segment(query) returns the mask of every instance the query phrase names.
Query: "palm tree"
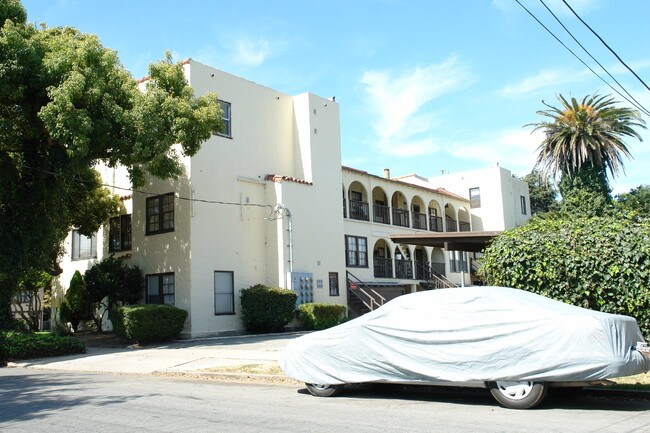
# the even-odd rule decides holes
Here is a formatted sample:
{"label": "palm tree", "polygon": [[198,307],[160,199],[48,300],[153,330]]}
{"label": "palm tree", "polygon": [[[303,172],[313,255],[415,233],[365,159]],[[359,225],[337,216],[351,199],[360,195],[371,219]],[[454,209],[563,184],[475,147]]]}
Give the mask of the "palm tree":
{"label": "palm tree", "polygon": [[645,122],[637,110],[616,106],[617,102],[609,96],[594,95],[586,96],[579,102],[573,97],[570,102],[561,95],[556,96],[563,106],[557,108],[542,102],[550,109],[536,112],[537,114],[548,117],[550,121],[530,124],[526,126],[535,126],[534,131],[541,130],[547,135],[538,148],[537,165],[544,176],[549,175],[554,178],[561,174],[571,178],[585,168],[594,169],[607,181],[607,170],[614,178],[623,167],[623,156],[631,158],[629,150],[623,140],[626,137],[634,137],[642,141],[641,136],[635,131],[635,127],[645,128]]}

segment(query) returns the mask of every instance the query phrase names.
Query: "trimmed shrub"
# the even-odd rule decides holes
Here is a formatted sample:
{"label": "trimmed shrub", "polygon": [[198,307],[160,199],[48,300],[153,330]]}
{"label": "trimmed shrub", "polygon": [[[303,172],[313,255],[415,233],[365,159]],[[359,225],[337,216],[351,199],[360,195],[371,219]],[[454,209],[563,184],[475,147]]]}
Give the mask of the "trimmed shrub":
{"label": "trimmed shrub", "polygon": [[337,325],[341,323],[347,311],[347,306],[337,304],[315,303],[307,303],[300,305],[299,310],[300,315],[305,325],[310,329],[319,330],[329,328]]}
{"label": "trimmed shrub", "polygon": [[281,331],[283,327],[292,321],[294,317],[295,305],[297,298],[296,293],[290,290],[281,288],[264,286],[260,284],[241,290],[242,320],[247,330],[256,333],[264,333]]}
{"label": "trimmed shrub", "polygon": [[90,303],[84,296],[85,288],[83,278],[80,272],[76,270],[70,282],[70,286],[66,292],[60,307],[60,320],[65,323],[70,322],[73,331],[77,331],[79,324],[82,320],[88,320],[93,317]]}
{"label": "trimmed shrub", "polygon": [[157,342],[178,339],[188,316],[188,312],[179,308],[170,305],[158,304],[146,304],[144,305],[132,305],[124,306],[111,310],[110,316],[113,326],[114,333],[119,337],[143,344],[151,342]]}
{"label": "trimmed shrub", "polygon": [[635,317],[645,337],[650,337],[650,221],[629,220],[619,216],[611,217],[562,219],[533,219],[523,226],[503,233],[485,250],[479,273],[488,284],[512,287],[526,290],[582,307],[609,313],[621,314]]}
{"label": "trimmed shrub", "polygon": [[5,333],[0,340],[3,346],[0,350],[7,359],[12,359],[16,360],[76,354],[85,352],[85,345],[75,338],[66,336],[57,336],[47,332],[27,333],[10,331]]}

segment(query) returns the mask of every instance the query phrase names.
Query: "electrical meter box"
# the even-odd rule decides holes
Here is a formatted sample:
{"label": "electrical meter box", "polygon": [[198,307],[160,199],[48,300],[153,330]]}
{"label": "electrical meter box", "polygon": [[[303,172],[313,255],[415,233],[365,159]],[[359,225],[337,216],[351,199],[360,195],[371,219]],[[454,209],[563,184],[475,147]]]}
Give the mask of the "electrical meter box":
{"label": "electrical meter box", "polygon": [[290,285],[289,289],[293,290],[297,295],[296,308],[300,305],[306,303],[312,303],[314,300],[313,291],[314,293],[314,281],[312,273],[294,272],[289,274],[288,280]]}

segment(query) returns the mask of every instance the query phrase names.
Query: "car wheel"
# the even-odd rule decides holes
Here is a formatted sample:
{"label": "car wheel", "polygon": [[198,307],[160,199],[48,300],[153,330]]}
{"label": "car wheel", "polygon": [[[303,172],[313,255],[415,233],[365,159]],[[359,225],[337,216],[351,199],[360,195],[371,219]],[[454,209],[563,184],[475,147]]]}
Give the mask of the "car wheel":
{"label": "car wheel", "polygon": [[513,409],[528,409],[536,406],[545,398],[547,391],[547,385],[543,383],[537,383],[529,381],[497,381],[495,382],[490,382],[488,386],[492,395],[499,403],[505,407]]}
{"label": "car wheel", "polygon": [[339,394],[343,390],[344,385],[332,385],[312,384],[306,383],[305,385],[310,393],[315,396],[322,397],[331,397]]}

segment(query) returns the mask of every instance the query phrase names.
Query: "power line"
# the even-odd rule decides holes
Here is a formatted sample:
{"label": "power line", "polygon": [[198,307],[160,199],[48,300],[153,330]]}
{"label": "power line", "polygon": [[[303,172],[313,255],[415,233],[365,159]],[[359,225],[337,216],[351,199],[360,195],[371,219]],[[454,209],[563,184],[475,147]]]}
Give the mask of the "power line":
{"label": "power line", "polygon": [[562,27],[571,37],[583,50],[588,56],[598,64],[601,68],[634,102],[633,104],[629,99],[627,101],[646,114],[650,116],[650,112],[628,92],[626,88],[619,82],[615,78],[577,39],[571,32],[562,22],[556,15],[546,4],[543,0],[540,0],[541,3]]}
{"label": "power line", "polygon": [[[180,200],[192,202],[206,203],[209,204],[230,205],[239,206],[260,207],[272,209],[275,207],[267,204],[245,203],[229,202],[225,201],[201,199],[176,195],[174,196]],[[99,183],[100,186],[131,192],[135,192],[151,196],[160,195],[160,193],[155,193],[137,189],[122,187],[115,185],[103,183]],[[62,178],[63,174],[54,172],[25,165],[21,165],[20,167]],[[89,184],[90,182],[81,179],[77,179],[80,184]],[[15,162],[14,165],[18,165]]]}
{"label": "power line", "polygon": [[[609,87],[620,96],[631,104],[637,106],[632,102],[624,95],[617,89],[616,89],[609,83],[604,79],[585,62],[572,50],[565,44],[546,26],[528,9],[518,0],[515,0],[520,7],[521,7],[541,26],[559,43],[577,59],[588,69]],[[645,109],[644,113],[650,115]]]}
{"label": "power line", "polygon": [[566,0],[562,0],[563,2],[580,21],[600,40],[603,44],[633,75],[650,91],[650,87],[628,66],[610,46],[590,27],[574,10],[567,2]]}

